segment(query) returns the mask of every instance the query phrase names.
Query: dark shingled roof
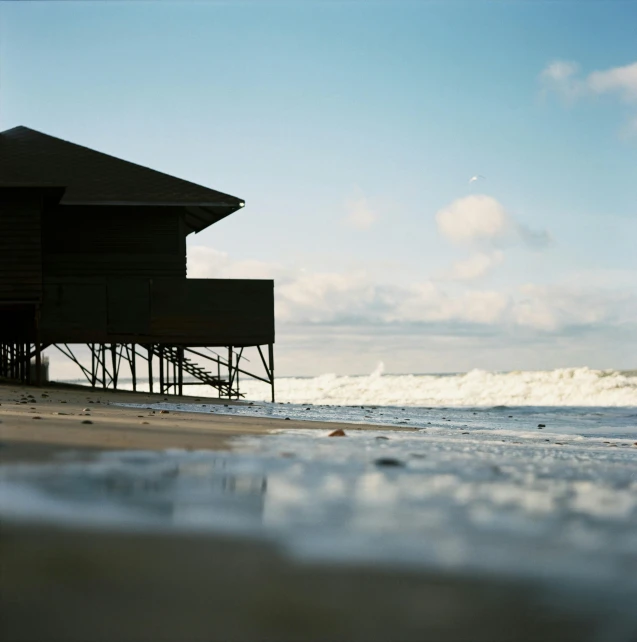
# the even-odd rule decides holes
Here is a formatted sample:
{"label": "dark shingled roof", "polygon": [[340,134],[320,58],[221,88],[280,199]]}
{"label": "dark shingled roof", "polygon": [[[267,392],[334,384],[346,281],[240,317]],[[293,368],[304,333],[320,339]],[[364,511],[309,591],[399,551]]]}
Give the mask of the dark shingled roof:
{"label": "dark shingled roof", "polygon": [[61,201],[61,205],[123,205],[184,207],[186,213],[186,222],[192,230],[199,231],[242,207],[244,200],[190,182],[21,126],[0,132],[0,187],[27,186],[53,186],[66,188]]}

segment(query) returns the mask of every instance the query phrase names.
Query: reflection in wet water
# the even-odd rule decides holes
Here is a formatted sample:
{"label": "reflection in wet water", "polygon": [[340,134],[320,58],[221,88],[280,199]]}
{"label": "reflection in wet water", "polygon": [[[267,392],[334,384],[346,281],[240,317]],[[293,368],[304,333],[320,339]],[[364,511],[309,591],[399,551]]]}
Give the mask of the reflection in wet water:
{"label": "reflection in wet water", "polygon": [[[73,515],[90,521],[103,515],[120,517],[116,522],[121,526],[122,522],[137,526],[176,527],[192,525],[225,528],[230,524],[253,528],[262,522],[267,481],[265,475],[231,470],[229,457],[212,453],[194,454],[194,460],[185,453],[105,453],[98,461],[34,466],[24,465],[5,467],[2,474],[4,503],[0,505],[9,516],[17,507],[24,517],[64,518],[65,511],[55,511],[63,507],[76,509]],[[20,506],[11,505],[11,489],[30,492],[30,500]]]}
{"label": "reflection in wet water", "polygon": [[618,615],[617,621],[625,630],[637,628],[632,606],[637,598],[637,450],[611,446],[597,438],[552,439],[548,444],[544,436],[520,440],[518,435],[408,432],[392,433],[349,431],[346,438],[330,439],[322,431],[298,430],[262,438],[244,438],[233,452],[185,451],[103,453],[91,461],[63,461],[46,464],[0,466],[0,518],[6,521],[33,521],[90,527],[101,532],[139,530],[146,532],[228,534],[272,542],[292,557],[312,561],[432,571],[450,576],[462,574],[536,583],[546,589],[563,591],[565,610],[584,588],[593,603]]}
{"label": "reflection in wet water", "polygon": [[595,438],[553,442],[465,436],[451,434],[351,432],[347,438],[327,439],[318,431],[297,431],[259,439],[247,439],[239,452],[104,453],[94,461],[0,467],[0,515],[11,518],[80,522],[102,527],[228,532],[273,540],[302,557],[484,572],[513,576],[544,577],[621,585],[637,592],[637,480],[634,474],[637,454],[633,449],[611,448]]}

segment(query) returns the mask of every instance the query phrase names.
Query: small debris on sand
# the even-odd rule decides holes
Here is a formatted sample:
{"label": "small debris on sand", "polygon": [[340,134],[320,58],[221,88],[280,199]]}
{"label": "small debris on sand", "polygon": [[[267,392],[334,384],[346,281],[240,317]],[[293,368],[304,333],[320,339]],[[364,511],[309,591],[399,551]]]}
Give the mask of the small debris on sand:
{"label": "small debris on sand", "polygon": [[337,429],[332,432],[328,434],[328,437],[345,437],[346,435],[345,431],[341,429]]}
{"label": "small debris on sand", "polygon": [[92,410],[89,408],[85,408],[84,407],[83,412],[89,412]]}
{"label": "small debris on sand", "polygon": [[33,416],[32,419],[36,420],[40,420],[42,418],[39,416]]}
{"label": "small debris on sand", "polygon": [[94,423],[90,420],[84,420],[80,423],[85,424],[92,424]]}
{"label": "small debris on sand", "polygon": [[374,463],[378,466],[397,467],[401,467],[405,464],[398,459],[386,457],[376,459]]}
{"label": "small debris on sand", "polygon": [[169,414],[169,411],[167,410],[160,410],[160,414]]}

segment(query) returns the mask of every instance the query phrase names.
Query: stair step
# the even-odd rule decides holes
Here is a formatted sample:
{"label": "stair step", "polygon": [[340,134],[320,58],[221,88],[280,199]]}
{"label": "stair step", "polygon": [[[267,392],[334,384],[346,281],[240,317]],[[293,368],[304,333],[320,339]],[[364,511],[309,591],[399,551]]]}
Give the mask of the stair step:
{"label": "stair step", "polygon": [[[189,357],[183,356],[180,358],[180,353],[178,349],[172,348],[164,348],[163,353],[159,347],[152,347],[150,350],[151,354],[159,357],[163,357],[173,365],[178,365],[180,360],[183,370],[204,384],[209,385],[223,391],[229,395],[233,395],[240,394],[236,388],[230,386],[230,384],[227,380],[220,378],[193,361]],[[228,364],[220,363],[224,367]]]}

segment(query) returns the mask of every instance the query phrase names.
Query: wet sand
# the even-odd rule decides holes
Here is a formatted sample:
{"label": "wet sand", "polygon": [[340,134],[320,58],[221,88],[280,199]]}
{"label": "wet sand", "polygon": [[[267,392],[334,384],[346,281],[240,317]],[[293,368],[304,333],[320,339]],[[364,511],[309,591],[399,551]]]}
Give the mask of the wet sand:
{"label": "wet sand", "polygon": [[220,450],[230,447],[231,438],[246,435],[263,435],[279,429],[308,428],[331,431],[341,428],[348,430],[367,428],[358,425],[265,418],[231,417],[200,413],[174,412],[163,413],[146,409],[121,407],[111,404],[124,403],[148,404],[161,402],[218,405],[244,403],[213,398],[166,395],[103,390],[69,386],[52,386],[39,388],[0,384],[0,461],[37,460],[47,458],[61,450],[76,449],[101,449],[116,450],[129,449],[160,450],[172,448]]}
{"label": "wet sand", "polygon": [[[613,613],[599,607],[588,610],[586,600],[569,595],[566,601],[536,585],[482,575],[477,578],[454,572],[444,574],[388,567],[300,562],[268,542],[221,535],[119,531],[6,520],[0,528],[0,639],[9,641],[76,642],[208,642],[222,640],[483,641],[603,641]],[[317,428],[325,431],[367,429],[360,425],[222,416],[212,414],[155,412],[110,405],[117,403],[229,403],[215,399],[103,391],[65,387],[31,388],[0,385],[0,457],[3,462],[44,461],[70,451],[87,457],[102,450],[188,448],[221,450],[231,447],[233,436],[262,435],[283,428]],[[618,631],[612,640],[631,640],[632,632]]]}
{"label": "wet sand", "polygon": [[213,640],[278,641],[309,640],[390,641],[577,641],[600,640],[596,616],[554,606],[553,597],[531,587],[510,582],[354,566],[315,565],[296,562],[265,543],[225,537],[91,532],[21,526],[3,528],[0,537],[3,564],[0,585],[3,603],[0,638],[7,641],[78,642],[209,642]]}

